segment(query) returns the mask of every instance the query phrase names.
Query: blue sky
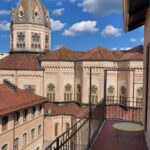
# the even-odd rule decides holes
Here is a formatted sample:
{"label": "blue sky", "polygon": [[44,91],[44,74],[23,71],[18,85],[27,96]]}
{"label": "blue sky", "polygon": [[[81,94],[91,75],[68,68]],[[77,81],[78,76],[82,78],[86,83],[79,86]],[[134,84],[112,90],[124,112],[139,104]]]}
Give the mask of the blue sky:
{"label": "blue sky", "polygon": [[[127,49],[143,44],[143,40],[144,28],[142,27],[128,33],[125,33],[123,30],[122,2],[121,0],[62,0],[41,0],[45,5],[49,11],[51,20],[52,30],[52,49],[56,49],[62,47],[66,47],[70,48],[74,50],[88,50],[100,46],[113,50],[116,49]],[[10,14],[11,8],[13,7],[15,8],[19,0],[1,0],[0,11],[0,52],[9,52],[10,47],[9,40],[9,36]]]}

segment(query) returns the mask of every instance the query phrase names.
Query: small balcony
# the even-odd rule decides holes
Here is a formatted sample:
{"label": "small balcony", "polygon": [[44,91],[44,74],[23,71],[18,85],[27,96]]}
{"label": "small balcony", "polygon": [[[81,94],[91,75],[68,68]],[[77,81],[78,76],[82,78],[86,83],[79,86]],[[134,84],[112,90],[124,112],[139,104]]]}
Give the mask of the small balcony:
{"label": "small balcony", "polygon": [[[61,135],[46,148],[46,150],[57,150],[61,149],[70,150],[89,150],[87,149],[95,150],[148,150],[145,140],[144,133],[144,131],[141,131],[140,134],[138,132],[134,132],[134,136],[130,135],[128,131],[124,134],[120,134],[119,141],[117,141],[117,133],[115,129],[113,128],[113,124],[117,123],[118,122],[126,122],[135,123],[141,125],[142,125],[142,102],[134,102],[133,98],[123,98],[107,99],[111,97],[107,97],[107,98],[102,100],[96,105],[92,105],[91,110],[91,111],[82,118],[68,130],[64,133]],[[126,99],[126,103],[125,103],[121,100]]]}
{"label": "small balcony", "polygon": [[[92,69],[90,69],[90,84],[89,112],[69,129],[61,135],[55,139],[52,143],[45,148],[45,150],[102,150],[148,150],[147,145],[145,139],[143,121],[143,99],[138,97],[116,96],[107,96],[107,72],[104,73],[104,96],[102,100],[96,105],[92,104]],[[124,123],[124,124],[140,126],[142,130],[138,131],[139,130],[133,132],[129,131],[125,131],[121,132],[113,127],[117,123]],[[133,88],[138,85],[138,87],[142,83],[136,83],[133,79]],[[125,75],[128,70],[122,70],[121,68],[121,72],[125,72]],[[118,96],[120,91],[116,91]],[[113,91],[112,89],[109,91]],[[121,92],[124,93],[126,92]],[[126,94],[121,94],[124,95]]]}

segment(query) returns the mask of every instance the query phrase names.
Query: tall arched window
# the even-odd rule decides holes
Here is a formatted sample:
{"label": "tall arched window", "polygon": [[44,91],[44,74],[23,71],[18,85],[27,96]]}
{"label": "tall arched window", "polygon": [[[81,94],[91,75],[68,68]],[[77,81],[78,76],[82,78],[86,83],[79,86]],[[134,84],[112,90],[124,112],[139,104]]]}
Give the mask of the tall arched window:
{"label": "tall arched window", "polygon": [[66,123],[66,131],[69,130],[70,126],[70,124],[68,123]]}
{"label": "tall arched window", "polygon": [[58,136],[59,132],[58,134],[59,130],[59,123],[56,123],[55,126],[55,136]]}
{"label": "tall arched window", "polygon": [[24,147],[27,143],[27,133],[25,133],[23,135],[22,144]]}
{"label": "tall arched window", "polygon": [[114,96],[115,92],[115,90],[114,86],[109,86],[108,89],[108,96]]}
{"label": "tall arched window", "polygon": [[115,92],[115,90],[114,85],[113,87],[112,85],[108,87],[107,96],[107,104],[114,104],[115,96],[114,98]]}
{"label": "tall arched window", "polygon": [[142,107],[143,99],[143,88],[141,87],[137,89],[136,94],[136,106],[138,107]]}
{"label": "tall arched window", "polygon": [[49,100],[50,101],[55,101],[55,85],[51,83],[50,83],[47,88],[47,97]]}
{"label": "tall arched window", "polygon": [[98,90],[97,86],[93,85],[92,84],[91,91],[91,98],[92,104],[97,104],[98,102]]}
{"label": "tall arched window", "polygon": [[65,87],[64,92],[64,100],[67,101],[72,101],[73,96],[72,95],[72,86],[69,84],[68,83]]}
{"label": "tall arched window", "polygon": [[120,91],[120,104],[126,106],[127,104],[127,100],[126,102],[127,98],[126,97],[127,91],[125,86],[121,86]]}
{"label": "tall arched window", "polygon": [[77,102],[78,100],[81,104],[81,85],[79,83],[77,86]]}
{"label": "tall arched window", "polygon": [[14,150],[19,150],[19,138],[16,138],[14,141]]}

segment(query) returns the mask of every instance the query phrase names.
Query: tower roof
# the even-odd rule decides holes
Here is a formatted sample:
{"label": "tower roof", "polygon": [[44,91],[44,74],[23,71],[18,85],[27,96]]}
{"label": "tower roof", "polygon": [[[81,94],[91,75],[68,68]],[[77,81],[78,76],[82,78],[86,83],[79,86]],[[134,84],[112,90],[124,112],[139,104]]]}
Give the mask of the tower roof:
{"label": "tower roof", "polygon": [[12,23],[17,24],[33,24],[42,25],[50,28],[49,12],[48,11],[41,2],[40,0],[20,0],[20,2],[18,4],[17,8],[12,10]]}

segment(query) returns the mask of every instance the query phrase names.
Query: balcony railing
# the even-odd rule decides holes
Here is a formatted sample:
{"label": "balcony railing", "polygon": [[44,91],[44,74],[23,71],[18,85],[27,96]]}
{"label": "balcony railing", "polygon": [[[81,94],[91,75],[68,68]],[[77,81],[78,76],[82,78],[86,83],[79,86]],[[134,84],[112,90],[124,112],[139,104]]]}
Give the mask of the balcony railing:
{"label": "balcony railing", "polygon": [[45,150],[62,150],[60,149],[67,150],[84,150],[89,149],[89,148],[93,142],[93,141],[95,138],[99,129],[102,125],[105,119],[105,102],[103,99],[100,103],[95,106],[92,107],[92,112],[87,114],[75,124],[68,130],[58,137],[57,136],[56,140],[51,143]]}
{"label": "balcony railing", "polygon": [[134,122],[142,122],[142,117],[143,103],[143,99],[136,98],[124,97],[123,96],[117,97],[111,96],[107,96],[106,103],[106,118],[109,119],[115,119],[127,121]]}
{"label": "balcony railing", "polygon": [[101,102],[96,105],[92,105],[92,111],[91,113],[89,112],[68,130],[54,140],[45,150],[62,150],[60,149],[67,150],[88,150],[91,146],[100,128],[105,120],[106,119],[114,119],[126,121],[135,122],[142,122],[142,108],[143,102],[142,100],[138,101],[134,98],[120,97],[107,97],[105,101],[105,99],[101,100]]}

